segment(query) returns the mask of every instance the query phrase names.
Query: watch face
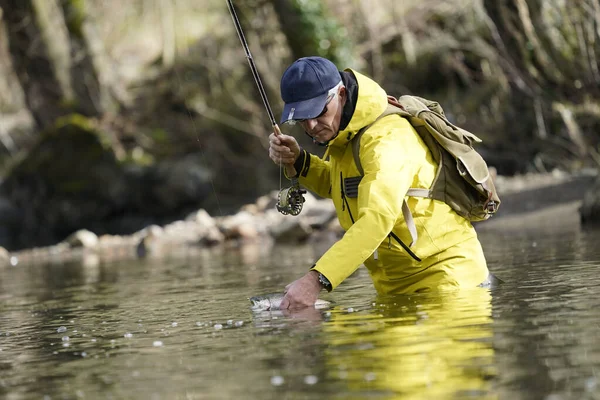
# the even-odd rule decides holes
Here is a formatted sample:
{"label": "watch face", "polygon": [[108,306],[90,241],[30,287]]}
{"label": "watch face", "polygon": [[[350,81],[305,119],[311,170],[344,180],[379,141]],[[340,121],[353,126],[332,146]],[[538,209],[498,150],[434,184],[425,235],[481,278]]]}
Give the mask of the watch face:
{"label": "watch face", "polygon": [[319,279],[320,284],[329,290],[330,286],[331,288],[331,284],[329,281],[323,274],[319,273],[318,277]]}

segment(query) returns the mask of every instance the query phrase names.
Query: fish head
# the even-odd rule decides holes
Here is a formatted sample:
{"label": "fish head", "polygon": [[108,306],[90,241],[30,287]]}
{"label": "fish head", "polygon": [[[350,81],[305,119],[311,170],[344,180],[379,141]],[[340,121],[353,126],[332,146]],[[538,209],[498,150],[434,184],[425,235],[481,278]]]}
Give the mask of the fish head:
{"label": "fish head", "polygon": [[250,298],[251,305],[251,309],[254,311],[269,311],[271,308],[271,303],[269,298],[265,296],[255,296]]}

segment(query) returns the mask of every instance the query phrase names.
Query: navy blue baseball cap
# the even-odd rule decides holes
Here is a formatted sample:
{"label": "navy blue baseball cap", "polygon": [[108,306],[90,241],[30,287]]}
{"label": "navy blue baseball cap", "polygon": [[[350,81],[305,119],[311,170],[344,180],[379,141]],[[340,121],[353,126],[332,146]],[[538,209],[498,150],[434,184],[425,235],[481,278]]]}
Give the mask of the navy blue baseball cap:
{"label": "navy blue baseball cap", "polygon": [[285,103],[280,123],[284,123],[290,120],[298,120],[315,118],[322,112],[325,106],[330,90],[338,85],[341,81],[341,76],[336,66],[330,61],[321,57],[305,57],[297,60],[287,68],[281,79],[281,95],[282,99]]}

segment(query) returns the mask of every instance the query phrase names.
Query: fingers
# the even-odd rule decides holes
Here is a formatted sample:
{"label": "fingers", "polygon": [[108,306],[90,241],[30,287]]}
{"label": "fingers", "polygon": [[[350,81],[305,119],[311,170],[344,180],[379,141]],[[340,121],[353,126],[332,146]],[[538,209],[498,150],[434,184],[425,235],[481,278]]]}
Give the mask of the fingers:
{"label": "fingers", "polygon": [[296,156],[288,150],[287,152],[286,150],[278,151],[270,148],[269,152],[269,156],[275,164],[279,165],[292,164],[296,161]]}
{"label": "fingers", "polygon": [[287,310],[289,308],[290,304],[289,300],[288,299],[285,295],[280,305],[280,310]]}
{"label": "fingers", "polygon": [[272,133],[269,137],[269,157],[277,164],[292,164],[296,161],[297,155],[290,147],[296,143],[294,138],[290,136],[281,134]]}

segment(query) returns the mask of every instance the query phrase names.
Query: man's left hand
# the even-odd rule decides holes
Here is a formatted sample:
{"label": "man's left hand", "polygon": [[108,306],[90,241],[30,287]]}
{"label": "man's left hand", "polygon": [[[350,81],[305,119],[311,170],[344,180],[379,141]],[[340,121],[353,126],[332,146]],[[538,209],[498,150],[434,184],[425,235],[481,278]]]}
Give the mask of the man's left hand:
{"label": "man's left hand", "polygon": [[318,272],[314,270],[310,270],[307,274],[286,286],[285,295],[280,306],[281,309],[299,309],[309,307],[313,307],[318,297],[319,292],[322,290],[322,286],[318,279]]}

